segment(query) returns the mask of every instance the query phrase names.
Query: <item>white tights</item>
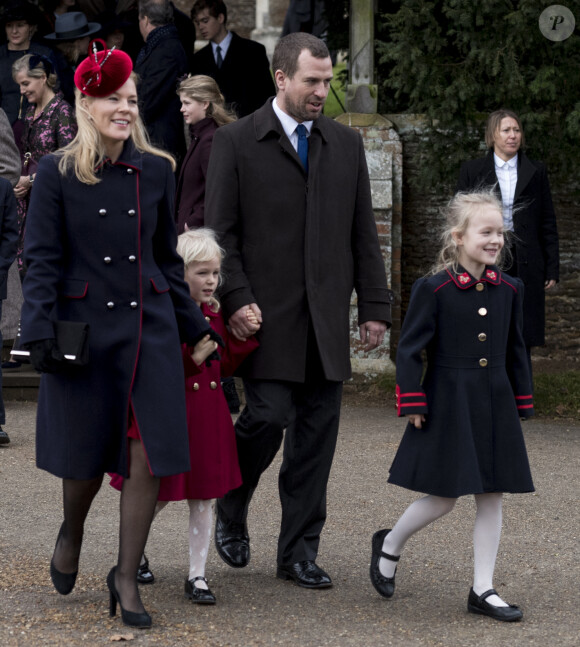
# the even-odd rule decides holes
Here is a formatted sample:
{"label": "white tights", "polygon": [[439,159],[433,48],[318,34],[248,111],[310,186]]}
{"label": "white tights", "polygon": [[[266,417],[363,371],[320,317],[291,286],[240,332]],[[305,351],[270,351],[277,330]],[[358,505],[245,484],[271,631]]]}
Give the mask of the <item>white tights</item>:
{"label": "white tights", "polygon": [[[473,589],[478,596],[493,587],[492,583],[495,564],[501,534],[502,516],[502,493],[488,493],[475,495],[476,513],[473,536],[474,554],[474,574]],[[399,519],[391,531],[387,534],[383,543],[383,552],[395,556],[400,555],[406,543],[411,536],[439,518],[450,512],[458,499],[428,495],[412,503]],[[381,557],[379,564],[380,573],[387,578],[394,575],[397,563]],[[486,601],[495,606],[508,606],[498,595],[489,596]]]}
{"label": "white tights", "polygon": [[[213,521],[213,507],[212,500],[188,500],[189,510],[189,550],[190,566],[188,579],[192,580],[197,576],[205,577],[205,567],[212,533]],[[155,511],[155,516],[167,505],[168,501],[158,501]],[[208,589],[207,584],[202,580],[197,580],[194,585],[199,588]]]}

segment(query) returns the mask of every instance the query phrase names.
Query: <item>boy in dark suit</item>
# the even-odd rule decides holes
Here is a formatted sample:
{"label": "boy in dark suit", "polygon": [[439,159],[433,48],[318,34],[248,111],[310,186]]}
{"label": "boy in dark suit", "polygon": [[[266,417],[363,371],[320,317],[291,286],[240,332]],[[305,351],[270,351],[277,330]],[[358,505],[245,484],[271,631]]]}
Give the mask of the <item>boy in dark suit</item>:
{"label": "boy in dark suit", "polygon": [[269,68],[269,63],[264,46],[252,40],[243,38],[226,28],[227,18],[227,8],[223,0],[196,0],[193,5],[191,15],[201,37],[210,43],[194,55],[192,73],[208,75],[216,80],[229,108],[235,111],[239,117],[250,114],[263,105],[267,99],[275,94],[275,88]]}

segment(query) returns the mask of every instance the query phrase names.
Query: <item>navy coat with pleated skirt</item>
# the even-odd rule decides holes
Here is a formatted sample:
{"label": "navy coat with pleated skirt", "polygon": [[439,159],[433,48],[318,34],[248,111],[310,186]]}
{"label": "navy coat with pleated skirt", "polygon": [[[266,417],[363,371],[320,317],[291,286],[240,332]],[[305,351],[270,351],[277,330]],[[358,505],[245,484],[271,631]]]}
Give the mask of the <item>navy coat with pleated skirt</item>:
{"label": "navy coat with pleated skirt", "polygon": [[27,273],[23,288],[22,343],[54,337],[52,320],[59,319],[88,322],[89,326],[89,365],[82,367],[69,366],[57,373],[41,375],[37,419],[37,466],[62,478],[89,479],[109,471],[129,475],[127,429],[130,411],[134,415],[146,452],[151,472],[160,477],[190,470],[180,340],[191,344],[209,327],[183,280],[183,262],[176,252],[176,232],[173,215],[174,177],[168,161],[155,155],[138,152],[129,141],[116,163],[106,162],[98,172],[101,182],[90,186],[79,181],[72,171],[63,176],[57,168],[59,157],[51,154],[41,159],[30,202],[24,250]]}
{"label": "navy coat with pleated skirt", "polygon": [[[533,401],[522,327],[523,284],[520,280],[503,274],[495,266],[488,266],[479,281],[460,268],[457,274],[449,270],[419,280],[414,284],[397,351],[397,403],[399,415],[424,414],[427,419],[420,430],[408,424],[390,471],[389,482],[420,492],[446,497],[493,492],[531,492],[533,487],[520,419],[533,415]],[[427,356],[427,369],[423,380],[423,348]]]}

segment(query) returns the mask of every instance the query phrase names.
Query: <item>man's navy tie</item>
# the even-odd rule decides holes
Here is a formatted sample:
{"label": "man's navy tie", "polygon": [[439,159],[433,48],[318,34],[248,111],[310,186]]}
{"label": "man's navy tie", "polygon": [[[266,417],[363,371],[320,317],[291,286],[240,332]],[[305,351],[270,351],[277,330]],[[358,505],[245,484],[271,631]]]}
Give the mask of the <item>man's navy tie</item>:
{"label": "man's navy tie", "polygon": [[308,145],[307,129],[303,124],[299,124],[295,130],[298,136],[298,142],[297,153],[307,173],[308,171]]}
{"label": "man's navy tie", "polygon": [[223,60],[221,51],[222,51],[220,46],[218,45],[216,48],[216,63],[218,68],[221,69],[221,68],[223,64]]}

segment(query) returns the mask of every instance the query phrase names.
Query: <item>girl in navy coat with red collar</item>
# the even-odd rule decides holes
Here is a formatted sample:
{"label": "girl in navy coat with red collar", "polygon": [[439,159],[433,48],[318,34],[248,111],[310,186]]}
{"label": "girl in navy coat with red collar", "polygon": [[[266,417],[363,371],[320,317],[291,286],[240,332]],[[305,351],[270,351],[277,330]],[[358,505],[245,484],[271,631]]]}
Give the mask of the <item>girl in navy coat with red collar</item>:
{"label": "girl in navy coat with red collar", "polygon": [[[523,617],[520,608],[505,603],[494,590],[492,582],[501,529],[503,492],[532,492],[533,486],[519,418],[533,415],[530,378],[522,332],[522,281],[503,274],[497,266],[505,244],[501,204],[492,191],[458,194],[449,204],[442,251],[432,275],[418,280],[413,287],[397,353],[397,413],[410,419],[390,471],[389,482],[427,495],[409,506],[393,528],[376,531],[372,539],[371,582],[384,598],[394,595],[396,564],[409,537],[452,510],[459,496],[474,494],[477,509],[474,530],[474,581],[468,597],[468,611],[504,621],[517,621]],[[427,370],[423,379],[422,351],[427,354]]]}

